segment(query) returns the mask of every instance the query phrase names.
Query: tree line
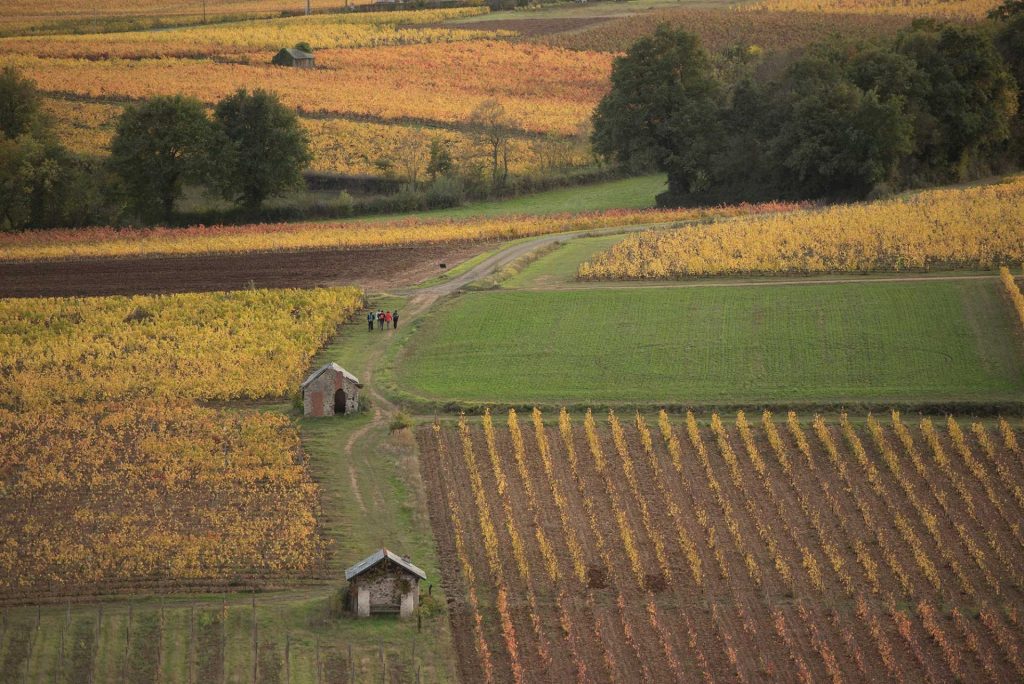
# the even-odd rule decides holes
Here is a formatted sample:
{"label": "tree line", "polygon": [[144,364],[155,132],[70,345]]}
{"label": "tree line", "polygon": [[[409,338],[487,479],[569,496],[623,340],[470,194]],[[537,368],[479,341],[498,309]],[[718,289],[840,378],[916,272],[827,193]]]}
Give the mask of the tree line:
{"label": "tree line", "polygon": [[853,42],[838,36],[806,49],[775,75],[756,49],[739,48],[711,56],[693,35],[661,25],[653,36],[641,39],[613,64],[612,88],[594,112],[592,142],[597,153],[634,169],[658,168],[668,174],[668,191],[658,198],[664,206],[775,199],[857,199],[886,195],[904,188],[963,181],[1024,167],[1024,0],[1013,0],[993,12],[990,22],[969,26],[920,19],[892,38]]}
{"label": "tree line", "polygon": [[308,138],[295,113],[280,103],[276,95],[260,90],[252,92],[242,89],[218,101],[210,117],[201,101],[183,96],[158,96],[127,106],[117,123],[108,160],[91,159],[72,154],[58,142],[51,119],[41,110],[41,98],[34,83],[9,66],[0,73],[0,230],[119,223],[127,216],[143,222],[169,221],[185,185],[200,185],[255,213],[266,199],[302,183],[301,172],[310,159]]}
{"label": "tree line", "polygon": [[[457,151],[452,140],[443,135],[430,136],[424,132],[397,151],[395,159],[378,160],[382,177],[400,182],[396,193],[356,199],[343,190],[329,203],[300,201],[286,206],[265,206],[265,200],[304,187],[302,172],[312,159],[309,136],[296,115],[271,92],[239,90],[209,108],[197,99],[179,95],[157,96],[128,105],[118,119],[107,159],[96,159],[73,154],[60,143],[34,83],[10,66],[0,71],[0,230],[13,230],[100,225],[200,223],[307,218],[312,216],[340,218],[360,214],[403,212],[458,206],[468,199],[510,195],[604,177],[616,171],[601,167],[574,169],[571,159],[580,144],[590,150],[586,132],[566,139],[551,136],[531,142],[532,151],[543,163],[536,174],[512,175],[518,122],[497,99],[484,99],[465,120],[471,150]],[[234,203],[234,209],[207,208],[183,214],[179,201],[187,188],[201,188],[204,201],[220,196]]]}

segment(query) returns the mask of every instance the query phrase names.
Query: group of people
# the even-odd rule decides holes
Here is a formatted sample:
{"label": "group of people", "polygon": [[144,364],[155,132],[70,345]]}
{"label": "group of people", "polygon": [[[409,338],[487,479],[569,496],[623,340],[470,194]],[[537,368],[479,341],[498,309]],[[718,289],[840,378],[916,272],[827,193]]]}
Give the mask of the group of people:
{"label": "group of people", "polygon": [[368,331],[373,331],[375,321],[379,330],[398,328],[399,316],[398,310],[391,311],[379,310],[375,312],[371,310],[367,315]]}

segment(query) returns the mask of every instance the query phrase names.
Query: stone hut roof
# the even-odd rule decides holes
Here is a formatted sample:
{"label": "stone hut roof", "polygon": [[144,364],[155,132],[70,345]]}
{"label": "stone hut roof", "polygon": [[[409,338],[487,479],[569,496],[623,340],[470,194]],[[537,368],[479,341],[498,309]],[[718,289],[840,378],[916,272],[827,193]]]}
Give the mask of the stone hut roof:
{"label": "stone hut roof", "polygon": [[284,48],[283,51],[287,52],[292,58],[296,60],[307,59],[314,59],[314,55],[310,53],[304,51],[297,48]]}
{"label": "stone hut roof", "polygon": [[332,362],[325,365],[312,373],[301,385],[301,389],[304,389],[321,375],[329,370],[336,372],[340,372],[343,376],[351,381],[361,388],[363,386],[356,377],[338,365],[337,363]]}
{"label": "stone hut roof", "polygon": [[421,579],[426,581],[426,576],[425,572],[407,560],[386,549],[381,549],[354,565],[345,570],[345,576],[348,581],[375,566],[386,559],[390,560]]}

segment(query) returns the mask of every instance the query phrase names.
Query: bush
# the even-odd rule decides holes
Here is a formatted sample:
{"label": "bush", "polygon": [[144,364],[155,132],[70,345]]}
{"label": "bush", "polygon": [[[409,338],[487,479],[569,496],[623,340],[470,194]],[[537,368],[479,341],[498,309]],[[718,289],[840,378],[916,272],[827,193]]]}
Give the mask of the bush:
{"label": "bush", "polygon": [[404,412],[400,412],[394,416],[389,425],[389,431],[392,432],[410,427],[412,423],[410,418]]}
{"label": "bush", "polygon": [[344,212],[346,215],[350,214],[355,206],[355,200],[349,192],[343,190],[338,193],[336,205],[340,211]]}
{"label": "bush", "polygon": [[460,206],[466,200],[466,190],[462,181],[458,177],[440,176],[428,188],[426,194],[426,201],[430,208],[450,208]]}

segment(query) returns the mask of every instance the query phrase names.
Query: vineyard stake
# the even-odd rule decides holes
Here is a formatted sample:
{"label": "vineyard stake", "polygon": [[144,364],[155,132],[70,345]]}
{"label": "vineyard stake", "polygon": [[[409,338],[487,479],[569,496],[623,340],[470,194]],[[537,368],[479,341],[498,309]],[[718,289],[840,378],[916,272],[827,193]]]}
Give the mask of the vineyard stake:
{"label": "vineyard stake", "polygon": [[99,646],[99,639],[103,617],[103,606],[100,604],[97,611],[97,619],[94,634],[94,642],[92,646],[92,661],[88,680],[90,684],[94,681],[95,666],[98,654]]}
{"label": "vineyard stake", "polygon": [[157,654],[158,658],[157,669],[158,679],[162,673],[163,659],[163,649],[164,627],[164,597],[161,596],[160,601],[159,624],[158,622],[159,636],[157,643]]}
{"label": "vineyard stake", "polygon": [[193,601],[190,606],[190,632],[187,656],[188,666],[188,680],[189,684],[194,684],[193,679],[194,636],[195,626],[195,605]]}
{"label": "vineyard stake", "polygon": [[259,663],[258,632],[258,627],[256,605],[256,599],[254,595],[252,598],[252,635],[253,657],[253,682],[254,684],[258,681]]}
{"label": "vineyard stake", "polygon": [[315,654],[317,678],[317,684],[320,684],[322,680],[322,674],[320,654],[320,640],[319,636],[316,637]]}
{"label": "vineyard stake", "polygon": [[122,669],[122,682],[127,681],[127,676],[129,663],[131,636],[132,616],[133,607],[131,603],[129,603],[128,610],[128,619],[125,634],[126,638],[125,647],[124,661]]}
{"label": "vineyard stake", "polygon": [[63,679],[63,664],[65,644],[65,627],[62,623],[61,627],[60,638],[60,646],[58,662],[58,667],[57,680],[59,681]]}
{"label": "vineyard stake", "polygon": [[221,680],[222,684],[226,681],[226,652],[227,630],[226,626],[227,622],[227,617],[226,594],[222,594],[221,625],[221,659]]}
{"label": "vineyard stake", "polygon": [[285,664],[286,684],[291,684],[290,675],[290,633],[286,632],[285,655]]}

